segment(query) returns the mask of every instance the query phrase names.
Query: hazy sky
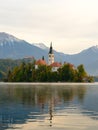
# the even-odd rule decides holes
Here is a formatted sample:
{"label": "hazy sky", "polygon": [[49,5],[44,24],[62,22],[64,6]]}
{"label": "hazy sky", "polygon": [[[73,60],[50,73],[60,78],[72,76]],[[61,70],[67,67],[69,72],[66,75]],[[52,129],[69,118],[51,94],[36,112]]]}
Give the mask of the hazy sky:
{"label": "hazy sky", "polygon": [[71,54],[72,53],[77,53],[84,49],[94,45],[98,45],[98,0],[0,0],[0,32],[6,32],[11,34],[21,39],[23,39],[31,43],[37,43],[41,42],[47,44],[45,45],[49,46],[51,41],[53,42],[53,46],[56,50]]}

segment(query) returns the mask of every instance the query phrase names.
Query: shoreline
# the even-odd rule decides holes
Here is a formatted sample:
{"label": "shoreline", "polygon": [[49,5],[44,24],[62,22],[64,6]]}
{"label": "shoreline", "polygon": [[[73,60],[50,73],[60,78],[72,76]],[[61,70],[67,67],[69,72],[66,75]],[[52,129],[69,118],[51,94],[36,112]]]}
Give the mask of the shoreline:
{"label": "shoreline", "polygon": [[52,87],[52,85],[56,86],[57,85],[58,86],[63,85],[61,86],[66,85],[98,85],[98,82],[88,83],[74,82],[0,82],[0,85],[45,85],[43,86],[51,85]]}

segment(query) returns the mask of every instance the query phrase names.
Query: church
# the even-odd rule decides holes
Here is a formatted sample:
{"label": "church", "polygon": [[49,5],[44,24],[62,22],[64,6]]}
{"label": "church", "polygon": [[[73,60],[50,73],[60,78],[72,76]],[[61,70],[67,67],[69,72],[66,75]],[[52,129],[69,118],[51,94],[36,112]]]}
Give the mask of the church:
{"label": "church", "polygon": [[45,63],[47,62],[43,59],[40,59],[36,61],[35,65],[35,69],[37,69],[39,65],[42,65],[51,66],[52,70],[52,72],[56,72],[62,65],[61,63],[57,62],[55,62],[55,57],[52,45],[52,42],[51,42],[48,55],[48,63]]}

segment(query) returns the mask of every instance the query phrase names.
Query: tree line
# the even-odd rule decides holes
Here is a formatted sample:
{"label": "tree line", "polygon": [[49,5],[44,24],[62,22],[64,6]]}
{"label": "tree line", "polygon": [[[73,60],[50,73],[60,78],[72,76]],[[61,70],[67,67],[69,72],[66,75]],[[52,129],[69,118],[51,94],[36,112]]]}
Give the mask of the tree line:
{"label": "tree line", "polygon": [[52,70],[51,66],[41,65],[38,66],[38,69],[35,69],[35,64],[33,63],[26,63],[24,62],[18,66],[14,67],[14,69],[13,70],[9,70],[6,80],[8,82],[92,82],[94,81],[92,76],[89,76],[85,70],[83,64],[80,65],[76,67],[76,68],[71,65],[70,63],[66,63],[60,68],[55,72],[52,72]]}
{"label": "tree line", "polygon": [[14,67],[18,66],[24,62],[27,63],[31,63],[29,62],[33,63],[34,61],[34,59],[29,58],[26,58],[22,59],[15,59],[17,60],[13,59],[0,59],[0,81],[4,81],[2,80],[5,79],[7,77],[9,70],[13,70]]}

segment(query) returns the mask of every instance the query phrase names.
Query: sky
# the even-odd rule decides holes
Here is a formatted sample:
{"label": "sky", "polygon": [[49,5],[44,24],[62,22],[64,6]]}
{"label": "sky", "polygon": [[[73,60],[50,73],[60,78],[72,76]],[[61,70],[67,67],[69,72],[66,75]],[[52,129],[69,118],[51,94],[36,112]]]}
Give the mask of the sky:
{"label": "sky", "polygon": [[47,46],[49,47],[52,40],[53,46],[55,50],[63,52],[67,54],[71,54],[78,53],[84,49],[88,48],[92,46],[98,45],[98,0],[0,0],[0,32],[5,32],[13,35],[17,37],[18,38],[23,39],[31,43],[43,43]]}

